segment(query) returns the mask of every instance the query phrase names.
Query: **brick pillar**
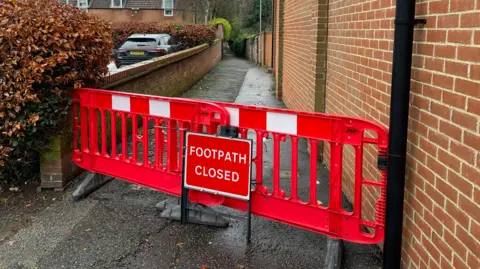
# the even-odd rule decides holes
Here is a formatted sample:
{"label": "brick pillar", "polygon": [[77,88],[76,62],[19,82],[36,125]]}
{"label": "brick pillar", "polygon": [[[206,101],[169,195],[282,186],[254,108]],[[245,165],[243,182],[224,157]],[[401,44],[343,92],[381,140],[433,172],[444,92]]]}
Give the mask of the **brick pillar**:
{"label": "brick pillar", "polygon": [[278,99],[282,99],[283,75],[283,61],[284,53],[283,49],[284,35],[283,30],[284,32],[284,0],[275,0],[275,12],[274,16],[275,24],[274,30],[275,34],[275,40],[272,42],[275,42],[275,60],[274,69],[276,89],[276,96]]}
{"label": "brick pillar", "polygon": [[72,180],[78,175],[81,170],[78,166],[75,165],[72,159],[72,149],[70,133],[66,132],[67,134],[58,136],[53,138],[49,148],[41,152],[40,172],[41,174],[41,189],[54,189],[61,190]]}
{"label": "brick pillar", "polygon": [[266,43],[266,32],[262,32],[262,39],[261,43],[262,49],[261,58],[262,56],[261,64],[265,66],[266,65],[265,62],[265,58],[266,60],[265,56],[266,46],[265,47]]}
{"label": "brick pillar", "polygon": [[223,24],[217,24],[216,30],[215,31],[216,39],[218,39],[223,40],[224,38],[224,29]]}

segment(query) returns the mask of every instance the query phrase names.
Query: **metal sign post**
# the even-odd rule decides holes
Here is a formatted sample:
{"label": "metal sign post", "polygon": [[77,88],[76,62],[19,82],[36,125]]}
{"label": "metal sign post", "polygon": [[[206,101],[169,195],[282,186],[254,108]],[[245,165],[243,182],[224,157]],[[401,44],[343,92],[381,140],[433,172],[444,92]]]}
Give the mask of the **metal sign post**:
{"label": "metal sign post", "polygon": [[251,200],[248,200],[247,220],[247,244],[250,244],[251,242],[251,214]]}
{"label": "metal sign post", "polygon": [[[188,190],[185,186],[185,166],[186,150],[186,146],[182,149],[183,151],[183,155],[182,176],[182,180],[181,201],[181,224],[184,225],[188,223]],[[184,137],[184,142],[187,135],[187,132],[185,132]]]}
{"label": "metal sign post", "polygon": [[250,199],[251,191],[252,151],[252,141],[247,139],[233,138],[239,134],[234,130],[223,127],[221,132],[224,136],[211,135],[201,133],[185,132],[185,142],[183,168],[181,213],[181,223],[185,225],[188,221],[188,193],[189,189],[199,191],[246,201],[248,202],[247,219],[247,243],[250,243],[251,231],[251,203]]}

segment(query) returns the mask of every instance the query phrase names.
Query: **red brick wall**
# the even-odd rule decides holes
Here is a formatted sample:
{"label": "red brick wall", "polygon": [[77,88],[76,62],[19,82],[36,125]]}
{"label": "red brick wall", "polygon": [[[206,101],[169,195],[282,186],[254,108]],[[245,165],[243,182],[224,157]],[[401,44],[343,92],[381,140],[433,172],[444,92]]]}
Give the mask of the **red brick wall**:
{"label": "red brick wall", "polygon": [[283,50],[284,42],[284,18],[284,0],[274,0],[273,4],[274,6],[274,59],[274,71],[276,90],[276,94],[277,98],[281,99],[283,94],[283,62],[284,48]]}
{"label": "red brick wall", "polygon": [[[417,2],[417,15],[428,20],[427,26],[416,27],[413,62],[413,72],[407,160],[407,179],[404,222],[403,261],[404,268],[480,268],[480,115],[480,0],[422,0]],[[327,70],[326,113],[352,115],[377,121],[387,125],[389,121],[390,86],[391,81],[395,1],[389,0],[357,1],[329,0],[328,66]],[[344,167],[343,188],[349,198],[353,196],[352,151],[345,151]],[[374,191],[364,190],[363,215],[365,219],[374,219],[374,199],[379,195]],[[363,172],[366,179],[377,178],[375,166],[376,155],[372,147],[365,151],[366,165]],[[296,91],[291,89],[287,100],[298,99],[311,105],[312,97],[309,92],[292,94]],[[309,85],[308,74],[298,78],[298,85]],[[329,147],[325,147],[325,157],[328,164]],[[292,62],[287,71],[298,76],[292,69]],[[306,58],[303,62],[308,66],[311,62]],[[293,12],[285,17],[294,18]]]}
{"label": "red brick wall", "polygon": [[263,49],[262,50],[262,63],[263,65],[268,67],[272,67],[272,33],[270,32],[263,32],[262,37],[262,45]]}
{"label": "red brick wall", "polygon": [[283,70],[283,100],[288,107],[292,109],[299,110],[314,111],[315,107],[315,75],[312,71],[316,66],[316,58],[312,56],[316,49],[315,35],[317,26],[313,14],[315,0],[284,0],[284,47]]}

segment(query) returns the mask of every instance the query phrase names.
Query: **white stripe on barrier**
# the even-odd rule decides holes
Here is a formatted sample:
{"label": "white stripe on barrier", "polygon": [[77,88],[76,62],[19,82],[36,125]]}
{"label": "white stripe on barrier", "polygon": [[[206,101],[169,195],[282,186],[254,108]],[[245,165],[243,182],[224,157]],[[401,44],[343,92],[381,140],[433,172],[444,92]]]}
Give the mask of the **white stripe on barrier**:
{"label": "white stripe on barrier", "polygon": [[112,109],[115,110],[121,111],[130,112],[130,98],[125,96],[113,95],[112,96]]}
{"label": "white stripe on barrier", "polygon": [[284,133],[286,134],[297,135],[297,115],[277,113],[273,112],[267,112],[267,130],[273,132]]}
{"label": "white stripe on barrier", "polygon": [[171,115],[170,110],[170,102],[166,101],[154,100],[149,100],[150,111],[150,115],[157,116],[165,117],[166,118],[170,118]]}
{"label": "white stripe on barrier", "polygon": [[234,108],[226,107],[226,110],[229,112],[230,116],[230,126],[237,127],[239,127],[239,110],[238,108]]}

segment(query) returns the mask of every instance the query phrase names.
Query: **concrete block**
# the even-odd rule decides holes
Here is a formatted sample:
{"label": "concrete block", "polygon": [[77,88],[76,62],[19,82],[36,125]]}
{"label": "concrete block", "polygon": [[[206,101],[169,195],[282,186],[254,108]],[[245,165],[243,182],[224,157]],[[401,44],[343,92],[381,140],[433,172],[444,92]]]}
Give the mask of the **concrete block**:
{"label": "concrete block", "polygon": [[329,238],[327,241],[327,249],[326,258],[323,269],[340,269],[341,267],[343,250],[344,248],[343,242],[342,240],[334,239]]}
{"label": "concrete block", "polygon": [[[225,228],[229,226],[229,221],[225,218],[224,218],[217,212],[211,208],[201,204],[189,203],[187,213],[188,211],[188,222],[197,224],[210,226],[215,227]],[[181,220],[181,212],[180,199],[176,198],[171,198],[158,203],[156,206],[157,210],[161,211],[161,217],[164,218],[179,221]]]}
{"label": "concrete block", "polygon": [[72,198],[76,201],[80,200],[86,197],[90,194],[104,185],[109,182],[112,178],[100,174],[94,173],[89,173],[82,183],[81,183],[73,193]]}

